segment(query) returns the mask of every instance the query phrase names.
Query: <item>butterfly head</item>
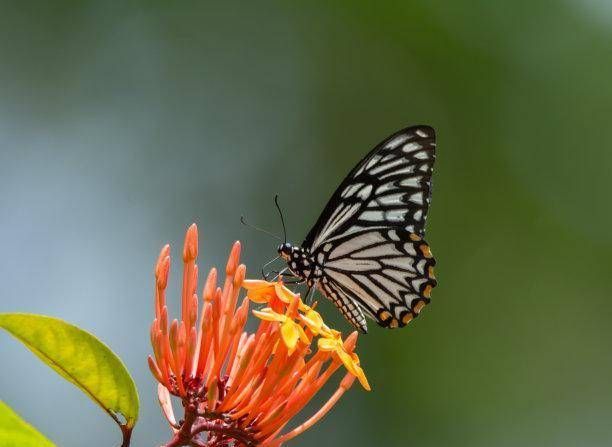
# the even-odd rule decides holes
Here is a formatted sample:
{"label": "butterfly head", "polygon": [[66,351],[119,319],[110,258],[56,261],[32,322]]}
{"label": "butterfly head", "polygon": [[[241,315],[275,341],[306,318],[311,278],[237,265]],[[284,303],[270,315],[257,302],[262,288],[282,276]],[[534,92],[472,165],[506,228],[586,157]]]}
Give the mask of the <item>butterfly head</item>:
{"label": "butterfly head", "polygon": [[285,261],[289,261],[292,257],[295,251],[295,247],[293,246],[289,243],[285,242],[285,243],[279,245],[277,249],[278,253]]}

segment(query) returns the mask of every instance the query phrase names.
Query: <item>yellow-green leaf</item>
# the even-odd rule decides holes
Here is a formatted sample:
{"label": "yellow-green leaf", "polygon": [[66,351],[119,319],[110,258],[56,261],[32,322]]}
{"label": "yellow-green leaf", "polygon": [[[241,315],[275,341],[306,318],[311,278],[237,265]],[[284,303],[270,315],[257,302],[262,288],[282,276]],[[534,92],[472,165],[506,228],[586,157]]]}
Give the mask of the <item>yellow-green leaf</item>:
{"label": "yellow-green leaf", "polygon": [[0,400],[0,446],[5,447],[55,447],[55,445],[33,427],[25,421],[9,407],[5,403]]}
{"label": "yellow-green leaf", "polygon": [[[0,313],[0,326],[19,340],[43,361],[63,377],[75,385],[80,389],[102,408],[121,426],[124,437],[128,437],[138,418],[139,403],[135,384],[121,360],[104,344],[90,333],[59,319],[41,315],[13,313]],[[120,415],[124,418],[122,422]]]}

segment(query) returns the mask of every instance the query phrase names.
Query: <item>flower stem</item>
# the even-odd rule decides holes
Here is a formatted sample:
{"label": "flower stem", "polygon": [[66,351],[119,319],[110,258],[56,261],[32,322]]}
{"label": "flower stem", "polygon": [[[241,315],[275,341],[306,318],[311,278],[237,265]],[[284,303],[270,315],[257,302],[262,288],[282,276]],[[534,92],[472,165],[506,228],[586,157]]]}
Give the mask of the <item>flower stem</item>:
{"label": "flower stem", "polygon": [[247,447],[255,446],[256,442],[250,435],[239,429],[232,427],[221,420],[207,420],[198,415],[197,411],[185,408],[185,419],[181,425],[180,429],[175,434],[171,441],[162,447],[175,447],[188,446],[203,447],[216,445],[216,441],[209,443],[199,441],[196,437],[199,433],[206,432],[216,433],[222,436],[231,438]]}
{"label": "flower stem", "polygon": [[205,421],[207,420],[194,424],[191,435],[193,436],[204,431],[215,432],[225,436],[228,436],[240,442],[246,446],[255,446],[256,444],[254,440],[250,436],[240,429],[233,428],[222,422],[212,421]]}
{"label": "flower stem", "polygon": [[121,447],[128,447],[130,446],[132,431],[132,427],[128,427],[127,425],[122,425],[120,426],[122,433],[122,442]]}
{"label": "flower stem", "polygon": [[172,440],[167,444],[162,447],[173,447],[186,446],[190,445],[192,438],[192,427],[195,421],[196,421],[197,415],[195,411],[191,411],[187,408],[185,408],[185,419],[182,424],[178,432],[176,432]]}

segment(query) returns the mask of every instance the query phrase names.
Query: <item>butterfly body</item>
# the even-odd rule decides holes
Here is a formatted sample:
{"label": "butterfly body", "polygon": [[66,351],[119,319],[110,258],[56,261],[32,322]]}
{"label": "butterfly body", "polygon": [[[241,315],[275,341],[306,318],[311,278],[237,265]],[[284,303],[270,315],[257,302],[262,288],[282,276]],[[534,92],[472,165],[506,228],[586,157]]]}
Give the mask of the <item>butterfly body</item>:
{"label": "butterfly body", "polygon": [[312,256],[309,250],[287,243],[283,243],[278,248],[278,254],[287,262],[288,267],[292,274],[300,279],[308,285],[308,287],[314,287],[321,278],[322,276],[322,271],[321,266],[317,265],[316,258]]}
{"label": "butterfly body", "polygon": [[430,201],[431,177],[435,155],[435,132],[430,126],[413,126],[395,133],[378,145],[358,163],[337,189],[300,247],[285,243],[278,247],[279,255],[286,261],[291,272],[311,288],[315,287],[335,305],[346,319],[363,332],[367,332],[366,315],[382,326],[392,328],[404,326],[419,314],[424,305],[429,303],[431,291],[436,284],[433,268],[435,262],[428,245],[424,240],[425,222]]}

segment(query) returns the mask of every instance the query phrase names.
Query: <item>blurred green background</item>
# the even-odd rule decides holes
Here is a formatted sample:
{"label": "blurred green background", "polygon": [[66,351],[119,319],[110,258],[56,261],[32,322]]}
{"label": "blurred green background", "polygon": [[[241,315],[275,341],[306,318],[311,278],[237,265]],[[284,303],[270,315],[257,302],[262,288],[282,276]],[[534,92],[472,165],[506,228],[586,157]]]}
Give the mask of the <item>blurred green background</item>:
{"label": "blurred green background", "polygon": [[[30,311],[62,317],[97,334],[123,358],[140,388],[142,411],[134,446],[157,446],[170,437],[156,403],[155,385],[147,369],[148,327],[152,318],[153,265],[161,245],[172,242],[177,260],[185,228],[194,220],[201,230],[201,269],[223,263],[232,240],[243,240],[245,261],[254,277],[262,263],[275,255],[276,241],[239,225],[241,213],[260,226],[281,231],[272,199],[279,192],[293,241],[301,241],[339,181],[372,146],[399,128],[424,122],[437,128],[438,154],[427,237],[438,260],[439,285],[421,317],[401,332],[375,328],[360,341],[359,352],[374,391],[366,394],[355,386],[324,421],[294,442],[294,446],[600,446],[612,444],[611,212],[612,5],[608,0],[496,2],[478,1],[330,2],[1,2],[0,37],[0,311]],[[85,434],[95,446],[117,445],[117,434],[109,418],[8,336],[1,335],[0,397],[60,446],[82,446]],[[327,304],[322,311],[346,331],[348,327]],[[175,267],[174,296],[178,297]]]}

